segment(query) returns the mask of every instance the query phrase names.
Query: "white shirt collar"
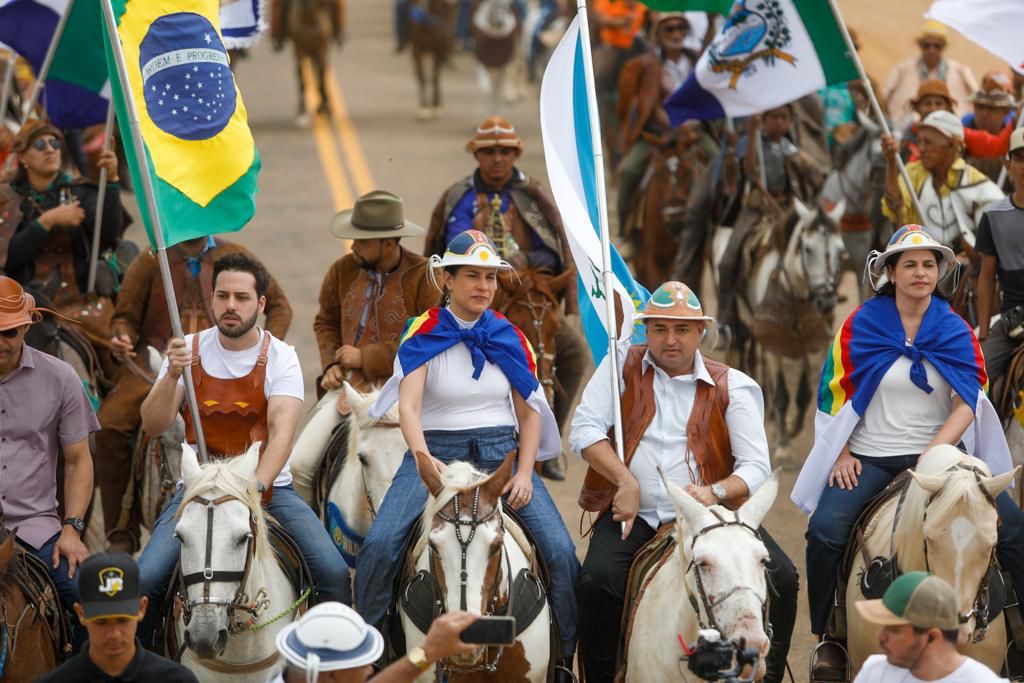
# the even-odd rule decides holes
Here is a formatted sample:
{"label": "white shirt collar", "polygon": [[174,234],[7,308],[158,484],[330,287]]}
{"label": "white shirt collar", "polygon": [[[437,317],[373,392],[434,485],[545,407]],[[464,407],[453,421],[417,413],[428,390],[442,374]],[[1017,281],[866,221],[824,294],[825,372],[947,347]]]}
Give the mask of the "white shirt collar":
{"label": "white shirt collar", "polygon": [[[715,382],[707,370],[703,360],[701,352],[696,350],[694,360],[694,371],[690,375],[693,379],[702,381],[712,386],[715,386]],[[642,361],[642,369],[645,373],[648,367],[654,367],[656,372],[660,372],[667,375],[664,370],[657,366],[649,350],[645,352]]]}

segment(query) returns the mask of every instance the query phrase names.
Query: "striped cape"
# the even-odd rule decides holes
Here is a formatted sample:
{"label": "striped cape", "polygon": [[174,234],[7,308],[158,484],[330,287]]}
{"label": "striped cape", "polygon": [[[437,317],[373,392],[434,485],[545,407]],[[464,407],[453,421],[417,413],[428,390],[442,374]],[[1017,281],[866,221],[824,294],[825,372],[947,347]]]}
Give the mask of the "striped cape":
{"label": "striped cape", "polygon": [[980,345],[968,324],[941,299],[933,296],[913,344],[906,345],[902,324],[892,296],[878,296],[866,302],[852,313],[837,333],[826,356],[819,386],[814,444],[794,487],[791,499],[808,514],[815,509],[832,467],[869,404],[883,377],[896,359],[905,354],[912,360],[910,380],[925,392],[931,392],[923,362],[927,360],[974,411],[975,419],[962,438],[967,450],[986,462],[995,475],[1011,469],[1010,455],[997,414],[987,396],[988,380]]}
{"label": "striped cape", "polygon": [[537,356],[525,335],[502,314],[488,309],[471,329],[460,328],[453,315],[445,308],[434,307],[417,317],[408,320],[400,339],[392,376],[384,386],[369,413],[371,417],[382,417],[398,399],[400,383],[404,377],[456,344],[465,342],[473,360],[472,367],[467,369],[467,374],[475,380],[479,379],[485,363],[490,362],[502,370],[511,385],[541,417],[541,438],[537,457],[538,461],[554,458],[561,452],[561,440],[557,425],[537,377]]}

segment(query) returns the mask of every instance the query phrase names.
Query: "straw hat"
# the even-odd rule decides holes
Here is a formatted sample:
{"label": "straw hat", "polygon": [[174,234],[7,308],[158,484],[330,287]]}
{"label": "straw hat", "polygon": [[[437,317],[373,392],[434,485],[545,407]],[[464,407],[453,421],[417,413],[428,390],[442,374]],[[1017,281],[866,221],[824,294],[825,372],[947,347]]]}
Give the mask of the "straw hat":
{"label": "straw hat", "polygon": [[919,43],[926,39],[932,38],[940,40],[944,45],[948,43],[948,30],[946,26],[940,22],[932,19],[929,19],[924,22],[919,31],[916,39]]}
{"label": "straw hat", "polygon": [[423,228],[404,218],[404,204],[401,198],[390,192],[376,189],[364,195],[357,200],[354,207],[339,212],[332,221],[329,228],[332,235],[344,239],[382,239],[418,236],[425,233]]}

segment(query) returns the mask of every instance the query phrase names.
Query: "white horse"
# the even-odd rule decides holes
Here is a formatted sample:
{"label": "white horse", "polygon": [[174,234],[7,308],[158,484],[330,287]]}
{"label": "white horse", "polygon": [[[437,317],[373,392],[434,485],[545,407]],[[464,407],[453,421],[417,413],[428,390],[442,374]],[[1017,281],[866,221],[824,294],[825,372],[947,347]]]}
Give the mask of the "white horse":
{"label": "white horse", "polygon": [[[515,460],[513,452],[491,476],[480,472],[467,463],[455,462],[439,473],[428,456],[416,453],[418,470],[430,494],[422,519],[421,530],[413,555],[416,571],[432,570],[435,574],[434,584],[440,593],[434,596],[444,611],[463,610],[482,615],[494,613],[495,608],[509,605],[513,580],[523,569],[532,570],[531,560],[510,528],[514,523],[502,510],[501,492],[511,476]],[[459,673],[489,673],[493,680],[546,681],[552,664],[550,607],[546,600],[540,612],[527,628],[517,635],[513,645],[502,648],[482,647],[470,654],[443,660],[441,666],[450,680],[460,680]],[[400,605],[399,611],[408,648],[419,646],[426,637]],[[429,670],[416,680],[423,682],[433,680],[435,672]],[[461,592],[460,574],[465,590]]]}
{"label": "white horse", "polygon": [[301,601],[285,570],[279,565],[271,547],[258,493],[254,485],[260,445],[258,441],[243,455],[200,467],[195,452],[187,445],[183,448],[182,461],[185,488],[175,533],[181,544],[180,557],[181,576],[185,587],[180,615],[175,620],[177,639],[186,649],[180,661],[204,681],[265,681],[279,657],[275,644],[276,634],[293,619]]}
{"label": "white horse", "polygon": [[[864,531],[867,553],[871,558],[897,556],[900,571],[930,571],[950,583],[960,596],[959,612],[964,622],[960,628],[960,650],[998,672],[1002,668],[1007,642],[1002,614],[988,624],[987,635],[978,622],[976,609],[987,602],[983,583],[989,571],[997,536],[998,515],[993,500],[1010,484],[1018,468],[994,477],[983,461],[963,453],[953,446],[943,445],[927,451],[919,461],[893,529],[898,501],[894,498],[884,505],[869,522]],[[864,621],[853,607],[855,601],[862,599],[859,578],[865,568],[859,552],[847,580],[846,609],[849,654],[853,671],[857,671],[869,655],[878,652],[878,627]]]}
{"label": "white horse", "polygon": [[477,60],[477,78],[480,89],[490,100],[488,106],[491,113],[501,111],[503,105],[517,102],[525,97],[525,66],[521,39],[522,23],[515,10],[513,0],[482,0],[473,13],[471,27],[474,40],[473,52]]}
{"label": "white horse", "polygon": [[640,682],[678,680],[680,675],[680,636],[686,643],[695,643],[700,628],[718,628],[723,640],[738,643],[742,637],[745,648],[758,649],[760,656],[755,679],[763,676],[770,642],[765,623],[768,594],[765,565],[769,552],[755,532],[774,502],[778,489],[777,471],[736,512],[718,505],[705,507],[672,482],[663,480],[676,510],[676,545],[671,557],[646,578],[644,591],[636,605],[626,655],[627,662],[626,681]]}

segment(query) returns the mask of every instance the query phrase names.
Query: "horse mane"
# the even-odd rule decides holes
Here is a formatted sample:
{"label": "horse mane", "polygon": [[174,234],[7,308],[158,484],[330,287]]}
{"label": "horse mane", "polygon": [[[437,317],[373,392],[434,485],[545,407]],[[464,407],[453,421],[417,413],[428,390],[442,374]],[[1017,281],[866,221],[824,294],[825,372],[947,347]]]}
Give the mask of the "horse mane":
{"label": "horse mane", "polygon": [[245,504],[251,517],[255,520],[256,536],[255,542],[256,558],[261,562],[266,558],[270,548],[270,542],[261,504],[261,498],[255,487],[255,482],[242,477],[234,469],[232,460],[240,460],[240,457],[212,462],[202,467],[199,476],[185,488],[182,499],[177,511],[177,516],[180,517],[185,507],[194,498],[217,490]]}
{"label": "horse mane", "polygon": [[965,463],[979,468],[987,474],[990,470],[983,461],[953,449],[936,449],[929,452],[919,460],[916,471],[920,474],[947,476],[940,492],[934,496],[912,481],[909,485],[896,526],[893,539],[893,547],[903,571],[923,570],[926,566],[922,527],[926,507],[931,503],[928,512],[932,519],[942,519],[951,512],[954,506],[962,504],[979,507],[988,506],[988,502],[979,489],[973,473],[966,470],[947,471],[958,464]]}
{"label": "horse mane", "polygon": [[432,518],[455,496],[473,488],[487,479],[489,475],[478,470],[470,464],[465,462],[455,462],[448,465],[441,475],[443,487],[437,496],[431,497],[426,504],[423,514],[423,529],[428,531]]}

